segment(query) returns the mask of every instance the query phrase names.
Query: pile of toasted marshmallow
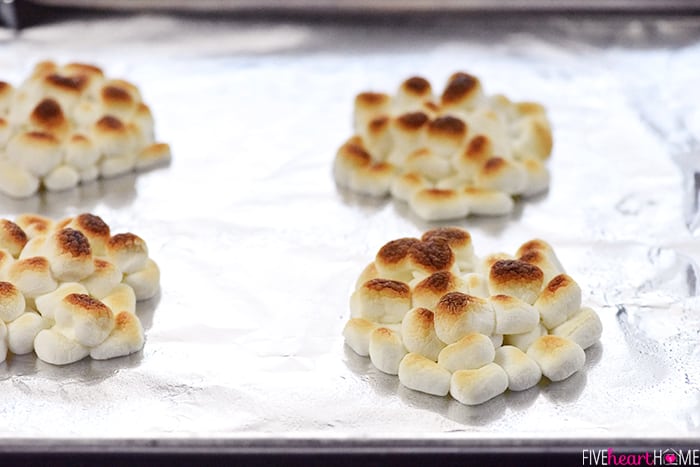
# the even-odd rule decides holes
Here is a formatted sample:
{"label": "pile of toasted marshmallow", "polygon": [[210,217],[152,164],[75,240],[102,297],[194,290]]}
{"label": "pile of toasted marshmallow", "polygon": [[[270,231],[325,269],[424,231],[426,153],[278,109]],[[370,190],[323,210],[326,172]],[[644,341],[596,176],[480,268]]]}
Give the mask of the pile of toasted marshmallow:
{"label": "pile of toasted marshmallow", "polygon": [[110,228],[99,216],[83,214],[56,222],[41,216],[26,214],[18,217],[15,222],[4,219],[0,220],[0,361],[4,361],[8,350],[18,355],[34,352],[42,361],[58,365],[71,363],[89,356],[101,360],[131,354],[144,346],[144,329],[135,313],[136,302],[153,297],[159,290],[160,273],[156,264],[149,256],[146,242],[132,233],[111,234]]}
{"label": "pile of toasted marshmallow", "polygon": [[54,62],[40,62],[29,78],[17,88],[0,81],[0,192],[13,197],[26,197],[35,193],[42,185],[49,190],[63,190],[100,177],[111,177],[137,169],[145,169],[170,159],[169,145],[154,141],[154,122],[149,107],[144,103],[136,86],[124,80],[106,78],[101,69],[90,65],[74,63],[59,67]]}
{"label": "pile of toasted marshmallow", "polygon": [[374,196],[391,195],[407,203],[418,216],[430,221],[461,218],[470,214],[485,215],[503,215],[513,211],[513,195],[531,196],[548,188],[550,177],[545,162],[552,150],[551,130],[543,106],[530,102],[513,103],[503,95],[485,96],[478,78],[464,73],[455,73],[449,80],[441,96],[434,96],[431,84],[423,78],[414,77],[404,81],[393,98],[386,94],[367,92],[359,94],[355,99],[354,134],[338,151],[334,165],[334,175],[337,183],[359,193]]}
{"label": "pile of toasted marshmallow", "polygon": [[535,386],[543,375],[552,381],[564,380],[582,368],[586,358],[584,350],[599,340],[603,325],[594,310],[581,306],[581,289],[564,271],[551,246],[542,240],[532,240],[522,245],[514,256],[499,252],[480,259],[475,255],[470,234],[462,229],[447,227],[428,231],[420,238],[403,238],[389,242],[380,249],[374,261],[362,272],[351,299],[351,317],[344,329],[345,341],[358,355],[369,356],[375,368],[389,374],[398,375],[400,382],[410,389],[440,396],[450,395],[463,404],[476,406],[508,390],[519,391]]}

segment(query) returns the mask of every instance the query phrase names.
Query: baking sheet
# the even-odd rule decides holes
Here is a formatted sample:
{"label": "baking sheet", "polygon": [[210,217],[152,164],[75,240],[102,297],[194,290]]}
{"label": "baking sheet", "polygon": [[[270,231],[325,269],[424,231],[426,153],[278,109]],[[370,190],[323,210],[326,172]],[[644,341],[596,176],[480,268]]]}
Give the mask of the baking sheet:
{"label": "baking sheet", "polygon": [[[686,142],[698,122],[696,72],[700,67],[700,18],[588,18],[536,17],[404,19],[395,24],[340,22],[303,23],[231,22],[137,15],[129,18],[73,21],[31,28],[16,36],[0,36],[0,68],[5,79],[17,84],[39,59],[80,60],[100,64],[110,74],[137,82],[155,114],[158,138],[172,144],[173,160],[169,167],[18,201],[0,198],[0,214],[8,218],[29,210],[57,218],[90,210],[104,218],[116,232],[132,229],[145,239],[162,272],[162,294],[138,307],[148,337],[145,349],[136,355],[104,362],[86,360],[67,367],[48,366],[31,355],[17,356],[0,365],[0,447],[36,449],[54,444],[89,442],[116,445],[130,438],[139,446],[167,445],[174,440],[228,448],[289,442],[370,443],[391,439],[413,444],[450,442],[460,446],[511,445],[515,442],[547,447],[557,440],[697,440],[700,433],[700,315],[698,308],[698,242],[693,224],[693,177],[688,147],[676,141],[679,133]],[[597,309],[605,326],[601,342],[588,350],[586,368],[564,382],[506,394],[475,408],[408,390],[344,346],[341,331],[349,315],[348,299],[357,276],[382,244],[393,238],[418,235],[429,226],[398,201],[366,199],[335,187],[330,168],[337,146],[350,135],[353,94],[368,89],[391,91],[407,76],[421,73],[438,87],[457,69],[480,75],[487,92],[540,101],[548,107],[555,134],[551,189],[502,218],[469,218],[455,223],[471,231],[478,254],[512,250],[533,236],[547,239],[584,291],[584,303]]]}

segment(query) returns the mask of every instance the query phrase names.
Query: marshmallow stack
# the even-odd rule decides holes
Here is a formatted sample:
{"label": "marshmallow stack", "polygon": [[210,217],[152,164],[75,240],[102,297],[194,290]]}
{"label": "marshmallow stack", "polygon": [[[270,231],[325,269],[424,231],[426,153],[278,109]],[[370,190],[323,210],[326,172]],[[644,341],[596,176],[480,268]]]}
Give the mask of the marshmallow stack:
{"label": "marshmallow stack", "polygon": [[346,344],[359,355],[368,356],[376,368],[385,373],[397,375],[404,386],[417,391],[443,396],[448,394],[465,405],[480,404],[506,391],[522,391],[537,385],[544,375],[551,381],[564,380],[584,367],[586,356],[584,350],[597,342],[602,335],[602,324],[595,311],[581,304],[582,289],[565,272],[550,245],[539,238],[523,243],[514,256],[500,252],[480,258],[475,254],[470,233],[457,227],[442,227],[425,232],[421,238],[402,238],[388,242],[378,252],[373,263],[365,268],[350,299],[351,317],[343,331]]}
{"label": "marshmallow stack", "polygon": [[109,226],[98,216],[85,213],[56,222],[39,215],[23,214],[14,221],[0,219],[0,362],[6,360],[8,351],[18,355],[34,352],[43,361],[57,365],[69,364],[89,356],[101,360],[127,355],[139,351],[145,343],[144,331],[136,312],[136,301],[150,299],[158,293],[160,277],[158,266],[149,256],[146,244],[141,238],[131,233],[112,234]]}
{"label": "marshmallow stack", "polygon": [[72,63],[62,66],[48,61],[37,64],[29,78],[16,88],[8,83],[0,81],[0,192],[15,198],[29,197],[43,186],[48,190],[64,190],[100,177],[112,177],[134,170],[146,169],[168,161],[171,157],[169,145],[155,142],[153,117],[148,106],[143,102],[138,88],[127,81],[107,78],[101,69],[88,64]]}
{"label": "marshmallow stack", "polygon": [[531,102],[512,102],[503,95],[486,96],[477,77],[464,73],[455,73],[449,79],[441,95],[435,95],[429,82],[421,77],[413,77],[403,82],[394,96],[382,93],[366,92],[356,95],[354,112],[354,135],[339,148],[334,163],[334,176],[338,184],[359,193],[376,197],[390,195],[408,203],[412,210],[424,220],[433,221],[461,218],[470,215],[506,215],[514,209],[513,196],[530,196],[546,190],[551,176],[545,164],[552,150],[552,133],[543,105]]}

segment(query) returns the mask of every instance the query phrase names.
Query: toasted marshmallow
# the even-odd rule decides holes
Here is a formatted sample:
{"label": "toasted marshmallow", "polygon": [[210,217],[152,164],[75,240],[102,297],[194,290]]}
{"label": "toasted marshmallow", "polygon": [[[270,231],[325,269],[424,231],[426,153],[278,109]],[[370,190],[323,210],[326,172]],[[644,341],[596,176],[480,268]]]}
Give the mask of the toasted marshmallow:
{"label": "toasted marshmallow", "polygon": [[393,144],[390,128],[390,120],[388,116],[381,116],[370,121],[363,135],[363,142],[375,161],[385,161],[390,151]]}
{"label": "toasted marshmallow", "polygon": [[32,239],[38,236],[43,236],[48,235],[53,225],[53,221],[46,217],[34,214],[22,214],[16,218],[16,222],[26,234],[29,239]]}
{"label": "toasted marshmallow", "polygon": [[444,158],[449,158],[457,153],[462,146],[467,136],[467,126],[463,120],[453,116],[446,115],[435,119],[428,125],[426,144],[437,155]]}
{"label": "toasted marshmallow", "polygon": [[464,73],[456,73],[451,76],[441,97],[441,104],[443,108],[464,111],[469,111],[479,106],[484,98],[480,82],[477,77]]}
{"label": "toasted marshmallow", "polygon": [[470,181],[453,172],[452,174],[446,177],[439,180],[435,183],[434,187],[438,189],[454,190],[461,191],[472,184]]}
{"label": "toasted marshmallow", "polygon": [[139,103],[131,120],[137,131],[137,141],[139,147],[144,147],[154,143],[155,135],[155,123],[150,109],[145,103]]}
{"label": "toasted marshmallow", "polygon": [[565,274],[560,274],[551,280],[537,298],[534,304],[535,309],[539,312],[543,323],[547,329],[551,329],[563,323],[579,311],[581,307],[582,292],[580,288],[572,278]]}
{"label": "toasted marshmallow", "polygon": [[39,184],[39,179],[27,170],[5,160],[0,160],[0,192],[15,198],[22,198],[30,196],[38,190]]}
{"label": "toasted marshmallow", "polygon": [[437,362],[439,366],[453,372],[466,369],[475,369],[480,368],[493,361],[495,354],[494,345],[489,337],[479,333],[473,332],[466,335],[456,342],[446,346],[439,354]]}
{"label": "toasted marshmallow", "polygon": [[407,202],[412,197],[414,193],[422,189],[431,188],[432,184],[430,181],[419,173],[415,172],[408,172],[395,177],[392,181],[390,188],[391,195],[395,198]]}
{"label": "toasted marshmallow", "polygon": [[475,175],[475,183],[478,188],[500,191],[510,194],[519,194],[524,190],[527,182],[526,174],[522,166],[502,157],[493,157],[488,160]]}
{"label": "toasted marshmallow", "polygon": [[467,187],[462,191],[462,196],[469,207],[469,212],[478,215],[491,215],[495,216],[506,215],[513,211],[514,205],[513,199],[505,192],[472,187]]}
{"label": "toasted marshmallow", "polygon": [[349,140],[339,148],[334,163],[333,171],[335,180],[339,185],[349,187],[350,183],[351,177],[362,168],[370,166],[372,161],[370,154],[365,149],[361,139],[357,137]]}
{"label": "toasted marshmallow", "polygon": [[36,335],[33,345],[38,358],[45,362],[55,365],[64,365],[76,362],[88,356],[90,352],[89,348],[79,343],[68,338],[53,328],[51,329],[43,329]]}
{"label": "toasted marshmallow", "polygon": [[4,219],[0,219],[0,248],[5,249],[15,257],[18,257],[20,253],[28,241],[28,237],[21,227],[11,221]]}
{"label": "toasted marshmallow", "polygon": [[40,101],[29,116],[29,125],[31,129],[37,131],[55,135],[60,139],[65,138],[70,130],[70,124],[65,116],[61,107],[57,101],[51,98],[47,98]]}
{"label": "toasted marshmallow", "polygon": [[349,183],[349,188],[358,193],[379,197],[388,195],[395,171],[395,167],[391,164],[382,162],[365,166],[358,169],[350,174]]}
{"label": "toasted marshmallow", "polygon": [[388,157],[388,161],[393,164],[399,166],[403,166],[408,155],[414,151],[423,147],[425,142],[426,129],[429,122],[429,117],[423,112],[412,112],[404,114],[392,119],[390,123],[390,130],[394,144],[391,152]]}
{"label": "toasted marshmallow", "polygon": [[132,136],[127,127],[119,118],[110,115],[106,115],[98,120],[93,127],[93,141],[97,146],[102,155],[108,158],[117,158],[133,151]]}
{"label": "toasted marshmallow", "polygon": [[466,217],[469,213],[469,207],[466,201],[459,191],[455,190],[434,189],[425,189],[415,192],[409,200],[409,204],[415,213],[424,220],[429,221],[434,221],[456,219]]}
{"label": "toasted marshmallow", "polygon": [[15,163],[19,167],[25,169],[35,176],[44,176],[47,174],[60,163],[62,156],[58,139],[51,134],[47,133],[33,131],[19,133],[10,139],[7,146],[7,156],[10,161]]}
{"label": "toasted marshmallow", "polygon": [[74,293],[66,296],[59,302],[54,314],[57,330],[68,338],[88,347],[93,347],[103,342],[110,334],[115,326],[114,314],[110,308],[100,301],[88,295]]}
{"label": "toasted marshmallow", "polygon": [[491,269],[496,262],[503,260],[510,260],[515,259],[507,253],[503,252],[498,252],[496,253],[492,253],[482,258],[478,267],[476,271],[488,277],[490,274]]}
{"label": "toasted marshmallow", "polygon": [[541,160],[529,158],[522,161],[522,166],[525,172],[527,181],[521,194],[524,196],[531,196],[543,192],[549,187],[550,181],[550,175],[548,169]]}
{"label": "toasted marshmallow", "polygon": [[447,241],[441,238],[432,238],[432,239],[421,241],[412,245],[408,251],[408,264],[415,274],[427,275],[443,271],[450,271],[457,274],[459,271],[454,254]]}
{"label": "toasted marshmallow", "polygon": [[474,180],[477,173],[481,171],[486,162],[494,156],[494,152],[493,143],[488,136],[478,134],[471,138],[463,151],[456,154],[452,159],[452,163],[459,175],[466,180]]}
{"label": "toasted marshmallow", "polygon": [[409,286],[405,283],[387,279],[376,278],[365,282],[353,295],[351,299],[351,307],[353,316],[359,316],[374,322],[385,323],[400,323],[404,316],[411,307],[411,294]]}
{"label": "toasted marshmallow", "polygon": [[472,112],[464,116],[472,134],[479,134],[487,136],[493,144],[493,152],[497,155],[508,159],[512,158],[511,140],[509,128],[503,117],[491,109],[485,107],[476,109]]}
{"label": "toasted marshmallow", "polygon": [[372,262],[367,265],[358,278],[355,284],[355,289],[359,288],[366,282],[372,279],[380,277],[375,264],[376,263]]}
{"label": "toasted marshmallow", "polygon": [[108,295],[101,299],[102,303],[109,307],[115,313],[126,311],[135,314],[136,306],[136,297],[134,291],[129,285],[124,284],[120,284],[112,290]]}
{"label": "toasted marshmallow", "polygon": [[574,373],[582,368],[585,362],[585,354],[582,348],[574,342],[568,339],[559,336],[547,335],[539,338],[531,345],[527,351],[527,355],[533,359],[538,365],[542,371],[542,374],[552,381],[560,381],[566,379]]}
{"label": "toasted marshmallow", "polygon": [[6,325],[4,321],[0,320],[0,363],[6,360],[8,351],[7,336],[8,333]]}
{"label": "toasted marshmallow", "polygon": [[[25,311],[26,303],[23,295],[12,283],[6,282],[0,282],[0,321],[7,322],[13,321],[21,315]],[[0,340],[4,340],[1,337]]]}
{"label": "toasted marshmallow", "polygon": [[160,286],[160,271],[156,263],[152,260],[148,259],[146,266],[141,270],[124,275],[124,282],[133,288],[137,301],[150,299],[158,293]]}
{"label": "toasted marshmallow", "polygon": [[533,239],[520,246],[516,254],[519,260],[527,262],[540,268],[544,274],[544,284],[548,283],[554,276],[561,274],[565,272],[552,247],[546,241],[539,239]]}
{"label": "toasted marshmallow", "polygon": [[402,322],[401,333],[404,345],[409,352],[413,352],[421,355],[433,361],[437,361],[440,351],[447,345],[437,337],[434,326],[434,313],[430,310],[426,308],[412,308],[405,316]]}
{"label": "toasted marshmallow", "polygon": [[17,355],[21,355],[29,353],[34,349],[34,340],[38,333],[46,327],[47,323],[38,313],[32,312],[25,312],[13,321],[7,324],[8,342],[8,347],[10,351]]}
{"label": "toasted marshmallow", "polygon": [[503,393],[508,387],[508,377],[505,371],[501,367],[494,363],[490,363],[478,369],[474,369],[460,370],[452,374],[450,389],[450,394],[458,401],[466,405],[477,405],[487,401]]}
{"label": "toasted marshmallow", "polygon": [[485,276],[481,274],[477,273],[469,273],[463,276],[463,280],[467,287],[467,294],[481,298],[489,298],[490,294],[488,288],[488,282]]}
{"label": "toasted marshmallow", "polygon": [[513,296],[529,304],[534,303],[540,293],[543,282],[543,274],[541,270],[535,266],[525,262],[517,260],[500,260],[493,264],[490,270],[489,277],[489,289],[492,295],[504,294]]}
{"label": "toasted marshmallow", "polygon": [[450,162],[428,148],[420,148],[410,153],[407,157],[404,164],[405,169],[409,172],[417,173],[433,181],[439,180],[446,177],[451,174],[452,168]]}
{"label": "toasted marshmallow", "polygon": [[572,317],[552,330],[552,334],[558,336],[566,338],[581,346],[584,350],[596,343],[600,338],[602,334],[602,324],[599,317],[595,311],[588,307],[584,307]]}
{"label": "toasted marshmallow", "polygon": [[102,360],[131,354],[142,349],[145,341],[143,328],[139,319],[133,314],[122,311],[115,316],[115,327],[109,336],[100,344],[90,350],[90,355],[93,359]]}
{"label": "toasted marshmallow", "polygon": [[10,106],[11,105],[14,92],[14,89],[12,85],[6,82],[0,81],[0,116],[5,116],[8,114]]}
{"label": "toasted marshmallow", "polygon": [[378,252],[375,259],[375,265],[380,277],[396,280],[404,282],[408,282],[413,278],[411,266],[408,259],[408,253],[412,246],[420,242],[417,238],[403,238],[391,241],[382,246]]}
{"label": "toasted marshmallow", "polygon": [[376,368],[385,373],[396,375],[399,370],[399,366],[401,361],[407,353],[399,334],[385,327],[379,327],[372,331],[369,342],[369,353],[370,359]]}
{"label": "toasted marshmallow", "polygon": [[56,289],[57,284],[52,275],[49,261],[44,257],[38,256],[19,260],[13,263],[10,267],[7,274],[8,280],[14,284],[28,298],[33,298],[50,292]]}
{"label": "toasted marshmallow", "polygon": [[106,248],[106,253],[107,259],[118,267],[122,272],[127,274],[136,272],[145,268],[147,264],[148,256],[148,251],[146,243],[139,237],[130,233],[125,233],[112,236],[107,243]]}
{"label": "toasted marshmallow", "polygon": [[65,159],[66,163],[79,170],[83,170],[92,166],[96,163],[100,156],[99,150],[89,138],[81,134],[73,134],[67,141],[65,147]]}
{"label": "toasted marshmallow", "polygon": [[533,306],[515,297],[507,295],[495,295],[489,298],[494,311],[496,323],[495,332],[499,334],[520,334],[532,331],[539,323],[540,315]]}
{"label": "toasted marshmallow", "polygon": [[94,273],[81,280],[81,285],[85,287],[86,291],[77,293],[87,293],[101,300],[108,295],[121,283],[123,276],[120,270],[111,263],[102,259],[94,258]]}
{"label": "toasted marshmallow", "polygon": [[417,353],[409,353],[404,356],[400,363],[398,371],[398,376],[401,383],[407,388],[418,391],[438,396],[444,396],[449,393],[451,376],[450,372],[441,367],[433,361]]}
{"label": "toasted marshmallow", "polygon": [[421,77],[411,77],[403,82],[399,88],[397,93],[393,101],[393,110],[397,113],[415,111],[421,109],[424,102],[433,100],[432,89],[429,81]]}
{"label": "toasted marshmallow", "polygon": [[55,320],[55,311],[61,302],[67,295],[74,294],[87,294],[88,290],[81,284],[73,282],[67,282],[60,285],[52,292],[36,297],[35,302],[36,308],[43,317],[50,320]]}
{"label": "toasted marshmallow", "polygon": [[551,154],[553,143],[551,131],[547,123],[540,118],[526,118],[519,121],[516,125],[516,132],[517,136],[512,140],[513,156],[519,159],[535,158],[544,159],[548,158]]}
{"label": "toasted marshmallow", "polygon": [[363,131],[373,119],[383,116],[388,115],[390,111],[391,99],[387,94],[369,92],[365,92],[357,95],[355,99],[354,108],[354,125],[355,131],[359,133]]}
{"label": "toasted marshmallow", "polygon": [[59,165],[46,175],[46,176],[43,180],[44,186],[48,189],[54,191],[60,191],[76,187],[80,180],[79,172],[73,167],[66,165]]}
{"label": "toasted marshmallow", "polygon": [[506,373],[508,377],[508,389],[515,391],[522,391],[534,386],[540,381],[542,374],[538,365],[535,361],[522,351],[516,347],[512,346],[504,346],[496,349],[494,362],[500,366]]}
{"label": "toasted marshmallow", "polygon": [[547,335],[547,330],[540,322],[534,329],[528,332],[519,334],[504,335],[503,340],[503,344],[514,346],[525,352],[539,337]]}
{"label": "toasted marshmallow", "polygon": [[47,240],[44,251],[51,264],[51,270],[56,278],[63,281],[79,281],[93,273],[94,267],[92,252],[89,241],[81,231],[69,228],[64,228],[53,233]]}
{"label": "toasted marshmallow", "polygon": [[470,233],[463,229],[455,227],[442,227],[429,230],[423,234],[421,239],[424,241],[439,239],[446,241],[455,256],[458,265],[461,270],[469,269],[474,267],[475,260],[473,244]]}
{"label": "toasted marshmallow", "polygon": [[109,82],[104,85],[100,91],[99,99],[105,114],[112,115],[122,120],[128,120],[135,112],[139,103],[139,99],[132,93],[130,89],[124,86],[114,85],[117,83]]}
{"label": "toasted marshmallow", "polygon": [[346,324],[343,331],[343,335],[346,343],[354,352],[361,356],[369,356],[369,343],[371,334],[377,326],[375,323],[362,318],[351,318]]}
{"label": "toasted marshmallow", "polygon": [[132,171],[135,167],[136,159],[132,153],[124,156],[106,158],[101,161],[98,166],[101,177],[108,178],[115,177]]}
{"label": "toasted marshmallow", "polygon": [[430,309],[434,309],[441,298],[447,293],[455,291],[468,292],[468,287],[461,278],[448,271],[440,271],[431,275],[417,283],[413,288],[412,294],[414,307],[422,307]]}
{"label": "toasted marshmallow", "polygon": [[6,279],[9,271],[10,266],[14,263],[15,259],[8,250],[0,248],[0,280]]}
{"label": "toasted marshmallow", "polygon": [[87,239],[94,255],[101,256],[105,254],[106,250],[106,246],[110,239],[110,227],[98,216],[88,213],[83,213],[75,217],[65,224],[65,227],[72,228],[81,232]]}
{"label": "toasted marshmallow", "polygon": [[89,83],[89,78],[84,75],[65,75],[59,72],[52,72],[44,77],[41,81],[41,87],[45,94],[55,99],[66,112],[70,112],[72,108],[76,105],[82,93],[87,87]]}
{"label": "toasted marshmallow", "polygon": [[442,296],[435,309],[435,330],[438,338],[449,345],[456,342],[469,333],[476,332],[486,335],[491,335],[495,327],[494,311],[489,302],[480,298],[459,292],[452,292]]}
{"label": "toasted marshmallow", "polygon": [[144,170],[163,164],[167,164],[171,159],[171,153],[170,146],[165,143],[152,143],[139,152],[134,166],[139,170]]}
{"label": "toasted marshmallow", "polygon": [[4,149],[12,133],[12,129],[10,123],[5,119],[0,117],[0,149]]}

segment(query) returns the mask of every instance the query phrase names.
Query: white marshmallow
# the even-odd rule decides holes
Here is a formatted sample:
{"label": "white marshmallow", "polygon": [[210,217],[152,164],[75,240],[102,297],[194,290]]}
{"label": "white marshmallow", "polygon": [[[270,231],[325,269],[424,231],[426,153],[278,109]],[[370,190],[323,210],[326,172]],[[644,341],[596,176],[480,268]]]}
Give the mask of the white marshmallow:
{"label": "white marshmallow", "polygon": [[489,337],[495,349],[496,349],[502,346],[504,338],[504,334],[493,334],[489,336]]}
{"label": "white marshmallow", "polygon": [[56,330],[68,338],[88,347],[95,346],[103,342],[115,327],[114,315],[110,308],[100,301],[85,294],[69,294],[60,301],[55,309],[54,316],[56,324]]}
{"label": "white marshmallow", "polygon": [[144,170],[163,164],[167,164],[171,159],[171,150],[169,145],[165,143],[155,143],[147,146],[139,152],[135,164],[136,169],[140,170]]}
{"label": "white marshmallow", "polygon": [[77,134],[69,138],[65,146],[65,162],[79,171],[83,171],[95,165],[100,156],[99,150],[89,138],[81,134]]}
{"label": "white marshmallow", "polygon": [[0,192],[11,197],[18,198],[22,198],[30,196],[38,190],[39,184],[39,179],[27,170],[20,167],[9,161],[0,159]]}
{"label": "white marshmallow", "polygon": [[62,156],[59,142],[57,138],[50,134],[38,132],[24,132],[17,134],[11,138],[7,145],[6,153],[9,161],[26,170],[35,176],[40,177],[47,174],[61,162]]}
{"label": "white marshmallow", "polygon": [[436,306],[435,317],[435,331],[440,340],[448,344],[455,343],[468,334],[474,332],[486,335],[491,335],[495,327],[495,319],[493,309],[488,301],[480,298],[458,292],[451,292],[442,297]]}
{"label": "white marshmallow", "polygon": [[397,176],[393,179],[390,188],[391,195],[396,198],[402,201],[408,202],[415,192],[423,189],[432,188],[432,183],[420,174],[415,172],[409,172]]}
{"label": "white marshmallow", "polygon": [[146,243],[139,237],[130,233],[113,235],[106,244],[106,258],[124,273],[129,274],[143,269],[146,267],[148,259],[148,249]]}
{"label": "white marshmallow", "polygon": [[8,347],[10,351],[17,355],[21,355],[29,353],[34,349],[34,340],[38,333],[47,326],[47,322],[37,313],[33,312],[26,312],[7,325],[8,337]]}
{"label": "white marshmallow", "polygon": [[0,363],[5,361],[7,357],[8,348],[7,337],[8,332],[4,321],[0,320]]}
{"label": "white marshmallow", "polygon": [[426,308],[412,308],[405,316],[402,322],[401,333],[404,345],[408,351],[421,355],[433,361],[437,360],[441,350],[447,345],[440,340],[435,332],[434,323],[434,313],[430,310]]}
{"label": "white marshmallow", "polygon": [[[0,321],[5,322],[9,322],[18,318],[25,310],[26,304],[24,296],[12,283],[6,282],[0,282]],[[0,350],[0,354],[2,354],[1,349]]]}
{"label": "white marshmallow", "polygon": [[81,183],[85,183],[90,182],[96,180],[99,176],[99,170],[97,166],[91,166],[86,168],[79,171],[80,179]]}
{"label": "white marshmallow", "polygon": [[508,377],[508,388],[513,391],[522,391],[534,386],[540,381],[542,374],[540,368],[536,362],[526,354],[516,347],[512,346],[504,346],[496,349],[494,362],[504,369]]}
{"label": "white marshmallow", "polygon": [[485,299],[491,297],[488,289],[488,282],[485,276],[481,274],[477,273],[469,273],[463,276],[463,280],[467,287],[467,293],[470,295]]}
{"label": "white marshmallow", "polygon": [[157,265],[153,260],[149,259],[145,268],[139,271],[124,275],[124,282],[133,288],[136,298],[138,301],[150,299],[158,293],[160,286],[160,271]]}
{"label": "white marshmallow", "polygon": [[80,177],[79,172],[73,167],[65,165],[60,165],[55,168],[49,173],[46,176],[43,180],[43,182],[46,188],[53,191],[60,191],[75,187],[79,183]]}
{"label": "white marshmallow", "polygon": [[103,159],[99,164],[99,171],[102,177],[107,178],[115,177],[124,174],[133,170],[135,166],[135,159],[133,155],[124,155],[126,156],[111,157]]}
{"label": "white marshmallow", "polygon": [[495,327],[495,332],[501,334],[520,334],[532,331],[539,323],[540,315],[533,306],[518,299],[518,298],[506,295],[496,295],[489,298],[495,313],[496,326]]}
{"label": "white marshmallow", "polygon": [[531,196],[543,192],[549,187],[550,181],[550,174],[546,166],[541,160],[528,158],[521,163],[526,174],[527,181],[521,194],[524,196]]}
{"label": "white marshmallow", "polygon": [[28,258],[39,256],[43,256],[45,253],[45,248],[48,237],[42,234],[34,237],[29,240],[21,252],[18,259],[22,260]]}
{"label": "white marshmallow", "polygon": [[8,271],[7,278],[11,282],[24,294],[26,298],[33,298],[50,292],[56,289],[58,285],[52,275],[49,262],[45,257],[37,256],[16,261],[10,267]]}
{"label": "white marshmallow", "polygon": [[539,337],[547,335],[547,330],[540,322],[533,330],[525,333],[518,334],[504,335],[503,342],[506,345],[514,346],[525,352]]}
{"label": "white marshmallow", "polygon": [[417,353],[409,353],[404,356],[400,363],[398,371],[398,376],[401,383],[407,388],[418,391],[438,396],[444,396],[449,393],[451,376],[450,372],[439,366],[433,361]]}
{"label": "white marshmallow", "polygon": [[7,279],[10,267],[15,261],[13,257],[8,250],[0,248],[0,280],[3,280]]}
{"label": "white marshmallow", "polygon": [[87,294],[88,292],[84,286],[78,283],[72,282],[68,282],[60,285],[53,292],[36,297],[35,302],[36,308],[45,319],[55,320],[55,311],[61,302],[67,295],[74,294]]}
{"label": "white marshmallow", "polygon": [[34,340],[34,349],[39,359],[45,362],[55,365],[64,365],[79,361],[89,355],[90,349],[68,338],[53,328],[41,330],[36,336]]}
{"label": "white marshmallow", "polygon": [[439,354],[437,362],[439,366],[446,369],[451,372],[467,369],[475,369],[480,368],[493,361],[495,354],[495,350],[491,340],[488,336],[478,333],[469,333],[458,341],[443,348]]}
{"label": "white marshmallow", "polygon": [[101,301],[116,313],[123,311],[127,311],[135,315],[136,305],[136,298],[133,290],[129,285],[121,283],[116,287],[107,295]]}
{"label": "white marshmallow", "polygon": [[468,187],[462,190],[462,195],[469,208],[470,213],[478,215],[492,215],[496,216],[508,214],[513,211],[514,205],[513,199],[506,193],[501,191],[481,189],[479,188]]}
{"label": "white marshmallow", "polygon": [[[101,118],[93,125],[91,137],[102,155],[106,158],[121,158],[133,152],[134,150],[132,136],[127,126],[120,119],[110,115],[106,115]],[[135,157],[130,157],[131,167],[133,167]]]}
{"label": "white marshmallow", "polygon": [[396,375],[398,372],[400,363],[406,354],[406,350],[398,333],[385,327],[375,328],[370,335],[369,346],[369,355],[372,362],[376,368],[385,373]]}
{"label": "white marshmallow", "polygon": [[493,157],[488,160],[475,175],[474,180],[476,187],[489,190],[501,191],[511,195],[522,193],[526,186],[527,180],[527,176],[523,167],[515,162],[511,160],[501,157]]}
{"label": "white marshmallow", "polygon": [[551,153],[552,147],[552,137],[551,130],[547,122],[541,118],[525,118],[519,120],[515,123],[516,135],[511,141],[513,156],[519,159],[535,158],[544,159],[548,158]]}
{"label": "white marshmallow", "polygon": [[369,344],[371,332],[378,326],[373,323],[363,318],[351,318],[346,324],[343,331],[343,335],[346,343],[354,352],[361,356],[369,356]]}
{"label": "white marshmallow", "polygon": [[356,192],[370,196],[381,197],[389,194],[391,184],[394,177],[395,167],[391,164],[385,162],[381,162],[361,167],[350,173],[348,184],[349,188]]}
{"label": "white marshmallow", "polygon": [[560,274],[552,279],[540,294],[534,304],[535,308],[539,313],[543,323],[547,329],[551,329],[561,324],[578,312],[581,308],[582,293],[580,288],[572,278],[565,274]]}
{"label": "white marshmallow", "polygon": [[4,149],[12,133],[12,129],[8,121],[0,117],[0,149]]}
{"label": "white marshmallow", "polygon": [[408,172],[418,173],[432,181],[436,181],[451,175],[452,169],[449,160],[443,157],[427,148],[421,148],[410,153],[406,158],[404,165],[404,169]]}
{"label": "white marshmallow", "polygon": [[131,120],[137,131],[137,138],[139,147],[146,147],[154,142],[155,134],[155,125],[153,117],[149,107],[145,103],[140,103],[137,108]]}
{"label": "white marshmallow", "polygon": [[365,283],[357,290],[353,294],[351,298],[351,311],[354,316],[363,317],[373,322],[386,323],[400,323],[404,316],[411,307],[411,295],[409,286],[402,282],[385,279],[373,279]]}
{"label": "white marshmallow", "polygon": [[355,291],[359,288],[366,282],[370,280],[380,277],[375,264],[374,261],[367,265],[358,278],[355,284]]}
{"label": "white marshmallow", "polygon": [[572,317],[552,330],[552,334],[569,339],[581,346],[584,350],[596,343],[600,338],[602,334],[602,324],[598,315],[595,311],[588,307],[584,307]]}
{"label": "white marshmallow", "polygon": [[487,401],[503,393],[508,387],[508,377],[505,371],[501,367],[494,363],[490,363],[478,369],[459,370],[452,374],[450,389],[450,393],[453,398],[466,405],[477,405]]}
{"label": "white marshmallow", "polygon": [[81,293],[87,293],[99,299],[102,299],[112,292],[122,281],[124,275],[112,263],[95,257],[94,262],[94,272],[89,276],[85,278],[81,281],[81,285],[85,287],[86,291]]}
{"label": "white marshmallow", "polygon": [[431,188],[415,191],[409,200],[409,205],[416,214],[422,219],[428,221],[434,221],[456,219],[466,217],[469,213],[469,207],[465,199],[460,192],[453,190],[444,190]]}
{"label": "white marshmallow", "polygon": [[90,355],[93,359],[102,360],[131,354],[142,349],[145,341],[143,329],[140,321],[134,314],[123,311],[116,315],[114,328],[110,335],[99,345],[91,349]]}
{"label": "white marshmallow", "polygon": [[585,354],[582,348],[574,342],[568,339],[559,336],[547,335],[539,338],[531,345],[527,351],[527,355],[533,359],[538,365],[542,371],[542,374],[552,381],[560,381],[567,378],[582,368],[585,362]]}

